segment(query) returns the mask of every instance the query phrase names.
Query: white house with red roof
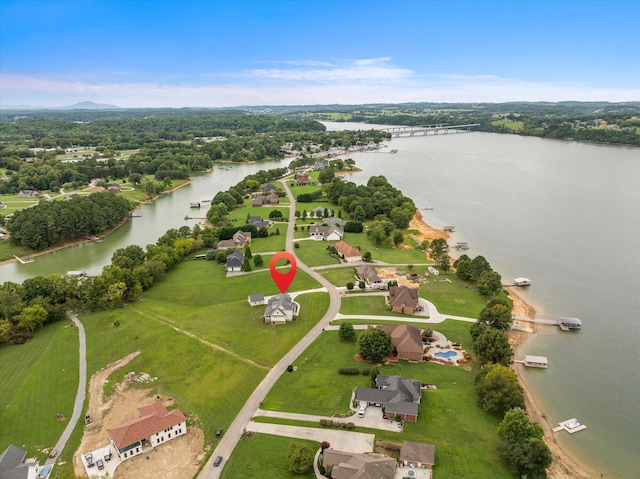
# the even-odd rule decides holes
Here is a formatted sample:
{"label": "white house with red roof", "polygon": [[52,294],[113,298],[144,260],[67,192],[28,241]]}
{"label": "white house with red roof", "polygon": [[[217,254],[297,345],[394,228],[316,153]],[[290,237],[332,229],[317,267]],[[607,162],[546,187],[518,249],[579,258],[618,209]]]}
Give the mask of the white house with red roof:
{"label": "white house with red roof", "polygon": [[159,400],[149,405],[138,408],[139,417],[121,424],[107,431],[111,443],[116,450],[119,457],[123,461],[149,450],[168,441],[187,433],[186,418],[178,408],[169,412]]}

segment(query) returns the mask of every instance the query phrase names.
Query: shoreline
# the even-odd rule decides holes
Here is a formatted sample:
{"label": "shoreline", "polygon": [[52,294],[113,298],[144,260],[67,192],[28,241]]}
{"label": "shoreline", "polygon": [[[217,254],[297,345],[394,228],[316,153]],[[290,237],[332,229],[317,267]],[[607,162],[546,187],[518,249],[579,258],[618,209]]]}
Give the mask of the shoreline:
{"label": "shoreline", "polygon": [[[521,371],[514,363],[511,368],[516,374],[524,392],[526,410],[531,421],[539,422],[544,431],[544,439],[551,452],[553,459],[551,466],[547,470],[547,478],[552,479],[586,479],[597,477],[596,473],[577,461],[575,457],[555,441],[554,434],[545,414],[538,406],[534,395],[527,384]],[[409,228],[418,230],[420,238],[432,240],[438,238],[449,239],[448,233],[434,228],[425,222],[420,211],[416,209],[414,216],[411,221]],[[509,298],[513,301],[513,311],[517,316],[535,318],[537,313],[534,307],[529,304],[511,288],[507,288]],[[516,357],[520,348],[533,333],[532,332],[511,331],[507,333]]]}
{"label": "shoreline", "polygon": [[[78,238],[64,241],[60,244],[51,247],[41,251],[30,253],[28,257],[34,257],[41,256],[64,249],[95,241],[95,239]],[[130,214],[131,214],[148,202],[153,202],[165,195],[192,183],[193,179],[191,176],[187,181],[169,190],[164,191],[160,194],[156,195],[152,198],[144,202],[140,202],[131,210]],[[110,230],[101,235],[94,235],[96,238],[101,240],[110,235],[132,218],[128,215],[125,219]],[[0,266],[17,262],[16,257],[0,261]]]}

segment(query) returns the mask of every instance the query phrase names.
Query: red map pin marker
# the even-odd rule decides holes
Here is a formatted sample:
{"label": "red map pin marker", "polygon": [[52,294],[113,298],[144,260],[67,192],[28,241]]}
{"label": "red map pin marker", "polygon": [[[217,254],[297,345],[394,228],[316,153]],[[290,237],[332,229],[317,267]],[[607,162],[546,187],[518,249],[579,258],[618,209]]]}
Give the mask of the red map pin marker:
{"label": "red map pin marker", "polygon": [[[284,294],[294,279],[296,272],[296,259],[291,253],[285,252],[277,252],[272,258],[270,262],[270,269],[273,280],[282,294]],[[290,262],[291,268],[287,273],[279,273],[276,267],[277,261],[284,258]]]}

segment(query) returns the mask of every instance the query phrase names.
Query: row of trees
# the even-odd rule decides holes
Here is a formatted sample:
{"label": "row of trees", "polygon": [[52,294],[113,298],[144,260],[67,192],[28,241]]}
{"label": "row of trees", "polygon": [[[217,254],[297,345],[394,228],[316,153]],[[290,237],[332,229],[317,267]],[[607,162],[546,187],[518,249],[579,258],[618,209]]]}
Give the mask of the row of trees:
{"label": "row of trees", "polygon": [[453,263],[457,276],[463,280],[475,283],[479,293],[485,296],[494,297],[502,292],[502,280],[501,276],[498,272],[494,271],[488,261],[482,256],[477,256],[472,259],[467,255],[463,254]]}
{"label": "row of trees", "polygon": [[154,244],[147,245],[146,250],[135,244],[116,250],[109,265],[104,267],[100,275],[81,279],[64,275],[39,276],[25,280],[22,284],[11,282],[5,282],[0,285],[0,342],[22,343],[41,326],[64,318],[66,310],[87,311],[118,308],[125,302],[137,300],[143,292],[165,277],[168,272],[186,257],[204,247],[204,231],[196,228],[192,231],[187,225],[178,230],[174,229],[169,230]]}

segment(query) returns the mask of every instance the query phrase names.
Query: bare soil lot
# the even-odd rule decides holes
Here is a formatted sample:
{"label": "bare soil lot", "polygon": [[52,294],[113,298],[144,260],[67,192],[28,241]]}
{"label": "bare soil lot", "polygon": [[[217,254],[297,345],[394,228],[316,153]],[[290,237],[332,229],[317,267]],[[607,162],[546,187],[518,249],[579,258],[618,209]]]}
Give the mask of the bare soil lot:
{"label": "bare soil lot", "polygon": [[[89,404],[88,411],[93,422],[87,425],[79,448],[74,455],[74,472],[77,477],[87,477],[81,461],[82,454],[105,446],[109,443],[107,429],[114,427],[123,422],[138,417],[137,408],[155,400],[154,391],[150,388],[142,388],[136,383],[122,382],[115,387],[115,392],[106,404],[103,400],[103,391],[106,380],[113,371],[124,366],[140,353],[135,352],[111,364],[91,377],[89,389]],[[197,472],[200,464],[204,459],[204,435],[201,429],[189,426],[187,434],[164,444],[149,452],[126,461],[117,468],[114,478],[123,479],[156,479],[160,477],[170,479],[180,479],[193,477]],[[161,396],[159,398],[168,408],[176,403],[172,398]]]}

